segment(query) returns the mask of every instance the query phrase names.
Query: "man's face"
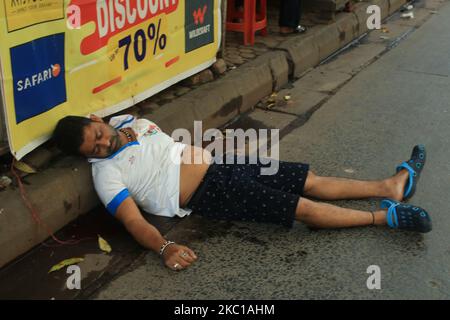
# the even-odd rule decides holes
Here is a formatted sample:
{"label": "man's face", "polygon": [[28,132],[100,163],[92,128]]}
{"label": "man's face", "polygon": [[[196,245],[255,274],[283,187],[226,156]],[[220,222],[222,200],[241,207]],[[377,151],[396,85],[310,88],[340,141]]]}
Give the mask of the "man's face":
{"label": "man's face", "polygon": [[113,127],[100,121],[94,121],[84,128],[83,138],[83,142],[80,149],[81,154],[87,157],[92,158],[105,158],[109,156],[115,152],[121,147],[120,140],[118,133]]}

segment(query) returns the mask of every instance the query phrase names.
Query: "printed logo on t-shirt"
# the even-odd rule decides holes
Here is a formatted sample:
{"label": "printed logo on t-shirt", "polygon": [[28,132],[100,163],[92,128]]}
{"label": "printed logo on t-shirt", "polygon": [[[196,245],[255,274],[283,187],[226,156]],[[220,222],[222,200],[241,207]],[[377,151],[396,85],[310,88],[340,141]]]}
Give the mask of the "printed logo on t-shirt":
{"label": "printed logo on t-shirt", "polygon": [[150,123],[148,130],[147,129],[147,134],[151,136],[152,135],[157,134],[155,133],[161,132],[161,130],[157,125],[151,124]]}

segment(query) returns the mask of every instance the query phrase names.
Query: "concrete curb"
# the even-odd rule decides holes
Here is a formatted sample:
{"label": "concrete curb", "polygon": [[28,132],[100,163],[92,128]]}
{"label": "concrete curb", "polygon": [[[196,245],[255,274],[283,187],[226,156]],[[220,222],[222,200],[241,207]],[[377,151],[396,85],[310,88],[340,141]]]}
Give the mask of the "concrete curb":
{"label": "concrete curb", "polygon": [[339,34],[340,43],[340,47],[343,47],[352,41],[360,35],[359,29],[360,29],[358,20],[355,14],[347,14],[345,15],[341,15],[337,16],[336,23]]}
{"label": "concrete curb", "polygon": [[[57,165],[38,174],[28,176],[23,179],[27,182],[25,186],[28,198],[37,210],[43,222],[47,225],[48,229],[54,231],[61,228],[82,214],[92,210],[99,202],[92,184],[90,167],[86,161],[70,158],[66,158]],[[8,189],[0,194],[0,211],[0,244],[2,251],[0,258],[0,267],[50,237],[45,228],[37,226],[21,198],[18,188],[14,190]]]}
{"label": "concrete curb", "polygon": [[[194,120],[203,120],[203,130],[210,128],[219,128],[237,116],[253,108],[259,100],[282,88],[288,81],[288,76],[299,77],[305,72],[336,51],[367,31],[366,21],[367,17],[366,10],[369,3],[358,3],[355,8],[355,12],[338,16],[336,23],[318,27],[316,32],[301,38],[296,37],[286,41],[277,51],[269,52],[228,73],[220,79],[202,86],[157,109],[148,108],[143,116],[156,122],[165,132],[169,133],[178,128],[185,128],[192,132]],[[91,181],[90,167],[85,161],[72,158],[64,158],[40,173],[26,177],[28,197],[38,210],[42,219],[51,231],[57,231],[80,215],[93,209],[100,204]],[[18,189],[0,192],[0,244],[2,248],[0,259],[0,268],[6,264],[49,237],[44,228],[40,228],[35,224],[22,200]],[[382,19],[395,11],[407,1],[401,0],[375,0],[371,2],[382,7]]]}
{"label": "concrete curb", "polygon": [[315,42],[315,37],[311,35],[300,40],[293,38],[287,41],[280,46],[280,49],[284,49],[288,54],[288,61],[292,69],[291,74],[294,78],[298,78],[305,72],[313,66],[319,64],[319,48]]}
{"label": "concrete curb", "polygon": [[169,133],[178,128],[185,128],[192,132],[194,121],[203,121],[203,129],[217,128],[222,126],[238,115],[246,112],[255,106],[260,99],[283,87],[288,81],[289,67],[285,53],[280,51],[267,53],[228,73],[223,77],[188,93],[161,108],[146,113],[142,116],[158,123],[164,131]]}
{"label": "concrete curb", "polygon": [[336,23],[324,26],[318,26],[319,30],[312,34],[301,39],[293,38],[285,42],[280,48],[284,50],[288,53],[288,58],[293,70],[292,75],[297,78],[326,58],[355,39],[368,31],[366,20],[368,16],[366,11],[368,6],[372,4],[377,5],[381,8],[381,14],[382,20],[400,8],[407,1],[403,0],[374,0],[369,3],[359,3],[355,5],[354,12],[343,14],[337,17]]}

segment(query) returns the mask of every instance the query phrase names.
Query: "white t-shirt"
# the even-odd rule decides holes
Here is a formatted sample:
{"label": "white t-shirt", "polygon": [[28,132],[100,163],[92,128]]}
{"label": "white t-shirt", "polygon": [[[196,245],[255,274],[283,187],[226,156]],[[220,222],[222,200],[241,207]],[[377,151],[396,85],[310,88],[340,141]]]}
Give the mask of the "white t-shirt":
{"label": "white t-shirt", "polygon": [[129,196],[145,211],[156,215],[170,217],[177,216],[181,217],[191,214],[191,209],[183,209],[179,207],[179,190],[181,154],[186,145],[175,141],[161,130],[157,125],[147,119],[137,119],[130,115],[124,115],[111,118],[109,124],[117,129],[131,127],[137,135],[137,141],[131,142],[125,145],[106,159],[88,159],[92,164],[92,171],[94,184],[99,197],[110,213],[114,215],[120,204]]}

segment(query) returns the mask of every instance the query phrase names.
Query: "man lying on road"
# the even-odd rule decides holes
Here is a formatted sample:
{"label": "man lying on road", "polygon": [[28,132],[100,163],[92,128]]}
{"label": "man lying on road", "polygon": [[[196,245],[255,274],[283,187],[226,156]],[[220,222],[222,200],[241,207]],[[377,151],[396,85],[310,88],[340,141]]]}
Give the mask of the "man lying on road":
{"label": "man lying on road", "polygon": [[[140,244],[160,254],[164,260],[166,266],[174,270],[184,269],[197,260],[196,254],[188,247],[166,240],[157,229],[143,218],[139,208],[153,214],[169,217],[183,217],[192,213],[216,219],[250,221],[273,223],[291,227],[295,219],[315,228],[338,228],[374,225],[425,233],[431,231],[431,219],[423,208],[399,202],[411,198],[426,160],[425,148],[420,145],[414,147],[410,160],[398,166],[395,175],[379,181],[361,181],[341,178],[323,177],[314,174],[307,164],[279,161],[278,171],[272,175],[260,175],[261,164],[238,164],[233,155],[234,165],[225,157],[221,163],[214,161],[210,152],[205,149],[176,142],[151,121],[144,119],[137,119],[130,115],[112,117],[108,125],[99,117],[91,115],[90,119],[76,116],[67,116],[58,122],[53,137],[58,147],[66,153],[87,157],[92,164],[93,179],[97,193],[109,212],[123,223],[127,229]],[[372,212],[349,209],[309,200],[305,197],[327,200],[358,199],[376,197],[384,198],[380,209]],[[201,161],[194,161],[194,157],[200,157]]]}

